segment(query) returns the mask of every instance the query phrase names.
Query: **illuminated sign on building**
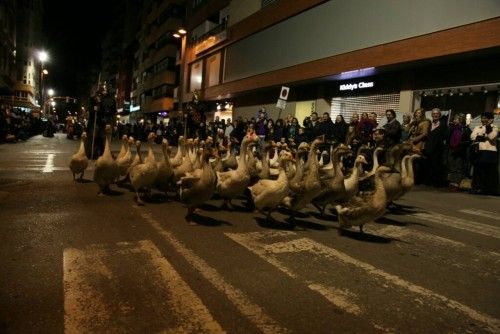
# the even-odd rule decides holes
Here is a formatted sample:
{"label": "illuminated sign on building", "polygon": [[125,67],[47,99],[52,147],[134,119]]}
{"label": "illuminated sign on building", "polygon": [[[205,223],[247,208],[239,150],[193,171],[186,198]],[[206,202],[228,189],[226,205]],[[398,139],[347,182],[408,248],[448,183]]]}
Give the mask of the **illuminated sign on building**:
{"label": "illuminated sign on building", "polygon": [[374,87],[374,82],[366,82],[360,81],[362,82],[356,83],[343,84],[339,86],[339,90],[342,91],[350,90],[351,91],[359,89],[372,88]]}

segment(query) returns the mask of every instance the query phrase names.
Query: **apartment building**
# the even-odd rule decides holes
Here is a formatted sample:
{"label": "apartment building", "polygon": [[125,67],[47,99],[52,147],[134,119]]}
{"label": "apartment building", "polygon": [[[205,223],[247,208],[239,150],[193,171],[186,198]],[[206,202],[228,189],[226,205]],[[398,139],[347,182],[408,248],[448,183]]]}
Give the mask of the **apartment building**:
{"label": "apartment building", "polygon": [[0,95],[12,95],[15,81],[15,67],[16,45],[15,35],[16,37],[15,11],[15,1],[12,0],[0,2],[0,39],[2,42],[0,45]]}
{"label": "apartment building", "polygon": [[39,110],[40,91],[40,76],[41,70],[37,56],[41,39],[41,28],[42,4],[40,0],[24,0],[12,1],[8,0],[0,2],[0,38],[2,42],[0,46],[0,103],[3,109],[21,108],[26,111]]}
{"label": "apartment building", "polygon": [[173,36],[174,32],[184,25],[185,11],[184,1],[158,1],[150,0],[142,2],[142,8],[139,15],[140,27],[137,35],[137,49],[134,55],[133,63],[132,86],[130,96],[130,114],[121,118],[123,122],[134,122],[148,120],[155,123],[169,116],[175,105],[174,94],[179,83],[178,72],[178,64],[181,41]]}
{"label": "apartment building", "polygon": [[[348,119],[353,112],[376,112],[382,116],[385,109],[392,108],[401,113],[410,112],[420,106],[476,114],[499,107],[500,63],[500,2],[492,0],[477,1],[461,0],[423,1],[361,0],[340,1],[300,0],[295,1],[283,0],[270,1],[254,0],[193,0],[188,2],[188,41],[182,86],[184,102],[190,101],[193,91],[199,91],[200,98],[208,104],[213,112],[226,117],[254,117],[261,106],[265,106],[272,117],[292,115],[301,120],[312,112],[344,115]],[[282,85],[290,88],[286,103],[277,107]]]}

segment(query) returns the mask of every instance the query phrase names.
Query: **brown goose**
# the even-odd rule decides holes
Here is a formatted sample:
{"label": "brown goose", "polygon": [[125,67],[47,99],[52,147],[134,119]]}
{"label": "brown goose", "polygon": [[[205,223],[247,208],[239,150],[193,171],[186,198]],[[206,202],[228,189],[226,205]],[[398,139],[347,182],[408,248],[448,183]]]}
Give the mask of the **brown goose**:
{"label": "brown goose", "polygon": [[215,172],[210,165],[209,160],[213,153],[209,149],[200,148],[197,152],[201,157],[202,164],[200,169],[197,169],[191,172],[186,173],[186,175],[182,177],[178,183],[179,187],[179,194],[181,202],[186,204],[188,211],[186,217],[187,222],[191,221],[192,215],[197,207],[211,198],[215,190],[216,178]]}
{"label": "brown goose", "polygon": [[79,150],[73,155],[69,165],[69,167],[72,172],[73,176],[73,180],[75,181],[76,174],[80,174],[79,180],[82,180],[85,171],[88,166],[88,159],[85,152],[85,144],[87,136],[86,131],[81,134]]}
{"label": "brown goose", "polygon": [[224,172],[217,172],[217,183],[216,188],[218,193],[224,200],[223,206],[226,207],[231,204],[231,200],[241,196],[250,183],[250,176],[247,164],[247,158],[250,153],[249,151],[249,147],[255,145],[259,139],[253,131],[245,136],[241,143],[240,156],[237,169]]}
{"label": "brown goose", "polygon": [[280,164],[278,177],[276,180],[262,179],[249,188],[256,209],[261,212],[268,210],[267,219],[270,219],[272,210],[277,207],[289,192],[288,181],[285,171],[285,166],[288,162],[293,160],[293,157],[291,153],[287,151],[280,151]]}
{"label": "brown goose", "polygon": [[339,223],[341,229],[353,226],[359,226],[360,232],[363,233],[363,225],[367,223],[372,222],[376,219],[384,215],[387,203],[387,199],[385,189],[381,178],[381,174],[390,172],[391,168],[384,166],[380,166],[375,173],[374,177],[375,187],[375,191],[372,193],[363,197],[353,197],[350,201],[345,204],[336,206]]}
{"label": "brown goose", "polygon": [[300,210],[308,204],[321,192],[321,184],[319,178],[319,163],[316,154],[319,145],[323,143],[325,138],[319,137],[311,143],[308,156],[309,171],[293,190],[291,195],[284,198],[283,204],[290,209],[290,220],[293,225],[295,219],[295,212]]}

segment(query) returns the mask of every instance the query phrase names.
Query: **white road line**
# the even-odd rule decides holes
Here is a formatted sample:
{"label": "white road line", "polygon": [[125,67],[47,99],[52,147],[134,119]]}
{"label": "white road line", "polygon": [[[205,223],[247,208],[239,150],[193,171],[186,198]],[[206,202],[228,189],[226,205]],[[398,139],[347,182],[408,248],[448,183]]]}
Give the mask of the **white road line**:
{"label": "white road line", "polygon": [[408,215],[418,219],[426,221],[441,224],[450,227],[465,230],[474,233],[496,238],[500,238],[500,228],[491,225],[483,224],[476,222],[454,217],[452,217],[436,213],[418,212],[420,213],[413,213]]}
{"label": "white road line", "polygon": [[44,169],[43,170],[42,172],[45,173],[49,173],[53,172],[54,166],[54,158],[55,154],[51,154],[53,153],[49,154],[48,154]]}
{"label": "white road line", "polygon": [[334,258],[343,262],[354,266],[365,271],[371,275],[377,276],[396,286],[403,288],[411,292],[436,301],[445,305],[451,309],[458,311],[470,318],[482,323],[486,326],[488,330],[494,333],[500,332],[500,320],[497,319],[473,309],[459,302],[420,286],[416,285],[397,276],[386,272],[367,263],[356,259],[344,253],[316,242],[307,238],[301,238],[292,241],[277,243],[270,245],[266,245],[266,250],[276,254],[288,252],[298,252],[303,251],[325,256],[327,258]]}
{"label": "white road line", "polygon": [[[272,252],[267,252],[267,245],[255,240],[265,237],[269,237],[273,238],[281,236],[296,236],[295,232],[285,231],[269,232],[233,233],[225,233],[226,236],[255,254],[281,271],[291,278],[298,278],[298,275],[288,268],[273,256]],[[347,290],[343,290],[330,286],[326,286],[320,283],[311,281],[304,281],[305,285],[310,289],[320,294],[332,304],[348,313],[358,316],[362,315],[361,307],[351,300],[356,298],[355,294]],[[372,322],[373,327],[388,332],[393,332],[391,330]]]}
{"label": "white road line", "polygon": [[63,251],[64,311],[64,324],[66,333],[82,333],[86,332],[86,324],[90,318],[95,322],[109,322],[111,316],[106,309],[104,296],[87,281],[86,277],[90,275],[103,277],[109,280],[112,279],[112,275],[108,268],[101,261],[104,252],[97,249],[92,250],[93,256],[88,255],[83,251],[72,248],[68,248]]}
{"label": "white road line", "polygon": [[403,238],[410,238],[428,242],[433,244],[436,246],[444,246],[454,248],[461,248],[468,249],[468,253],[473,255],[476,259],[478,257],[492,260],[496,262],[500,261],[500,253],[492,251],[482,251],[475,248],[464,243],[446,238],[415,230],[404,227],[394,226],[387,226],[382,228],[373,230],[369,226],[367,232],[396,239]]}
{"label": "white road line", "polygon": [[459,210],[459,212],[465,213],[478,216],[484,217],[500,221],[500,214],[488,211],[476,209],[475,210],[469,209],[461,209],[463,210]]}
{"label": "white road line", "polygon": [[[160,308],[156,314],[165,319],[180,318],[179,325],[166,329],[166,332],[177,333],[192,333],[197,332],[224,333],[223,329],[213,318],[207,308],[180,276],[151,241],[141,241],[136,244],[126,243],[119,243],[111,247],[103,245],[94,245],[83,250],[68,248],[64,252],[65,328],[66,333],[88,333],[96,330],[115,331],[120,331],[120,328],[109,328],[117,318],[127,319],[128,314],[135,308],[126,302],[116,302],[118,306],[113,304],[113,300],[105,299],[96,285],[95,281],[112,287],[112,281],[117,279],[110,270],[103,263],[110,258],[119,261],[120,257],[129,258],[135,252],[147,257],[149,261],[144,264],[150,272],[146,275],[152,279],[145,284],[155,285],[153,291],[168,291],[168,300],[161,300],[161,307],[165,301],[169,308],[164,310]],[[149,300],[145,304],[155,303],[155,301]],[[146,283],[142,281],[136,284]]]}
{"label": "white road line", "polygon": [[174,309],[174,314],[179,315],[183,319],[181,327],[173,329],[168,330],[173,333],[192,333],[197,332],[220,333],[225,333],[221,326],[215,321],[209,311],[199,298],[166,259],[162,255],[160,251],[156,248],[152,242],[148,241],[139,241],[140,250],[144,251],[151,256],[151,261],[159,271],[162,277],[163,288],[171,291],[171,299],[167,302],[172,305]]}
{"label": "white road line", "polygon": [[266,314],[264,310],[258,305],[250,301],[248,297],[243,292],[232,285],[223,278],[215,269],[210,266],[201,258],[189,249],[180,241],[175,238],[173,234],[163,229],[160,223],[153,218],[150,213],[141,213],[141,216],[170,244],[174,247],[176,251],[182,255],[198,272],[218,290],[227,296],[227,297],[243,315],[247,317],[249,321],[253,323],[258,329],[264,333],[289,333],[290,331],[282,326]]}

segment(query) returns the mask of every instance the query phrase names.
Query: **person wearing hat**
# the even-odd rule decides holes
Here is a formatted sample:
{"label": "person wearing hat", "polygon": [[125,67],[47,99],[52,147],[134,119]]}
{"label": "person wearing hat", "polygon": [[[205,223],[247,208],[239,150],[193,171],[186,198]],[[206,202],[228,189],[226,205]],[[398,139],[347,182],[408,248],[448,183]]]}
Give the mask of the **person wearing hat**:
{"label": "person wearing hat", "polygon": [[496,144],[498,135],[498,130],[497,126],[493,124],[494,116],[492,112],[484,112],[481,116],[481,125],[476,126],[472,132],[471,139],[478,148],[478,155],[474,164],[472,183],[472,188],[471,193],[480,194],[494,195],[498,193],[498,172],[497,168],[498,160],[498,153]]}

